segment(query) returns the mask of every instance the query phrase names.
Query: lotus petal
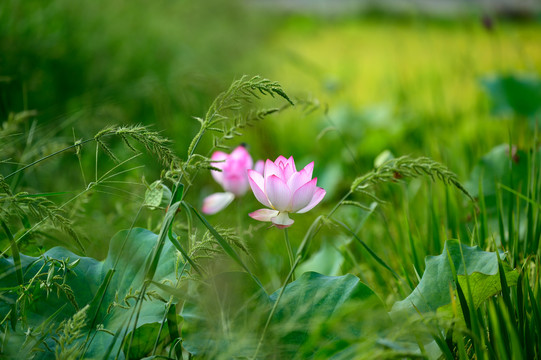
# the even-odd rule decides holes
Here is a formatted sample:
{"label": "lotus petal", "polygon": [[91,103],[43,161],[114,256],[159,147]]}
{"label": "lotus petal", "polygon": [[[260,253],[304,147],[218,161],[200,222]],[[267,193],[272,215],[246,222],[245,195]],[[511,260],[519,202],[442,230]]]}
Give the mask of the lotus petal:
{"label": "lotus petal", "polygon": [[244,146],[238,146],[230,155],[231,160],[232,160],[239,163],[244,169],[251,169],[253,165],[253,161],[252,158]]}
{"label": "lotus petal", "polygon": [[303,185],[297,190],[293,194],[291,206],[291,212],[296,212],[308,206],[314,196],[316,189],[317,178],[315,178]]}
{"label": "lotus petal", "polygon": [[293,174],[288,180],[287,184],[290,189],[293,193],[302,186],[307,183],[311,180],[311,178],[307,173],[305,169],[302,169],[302,170]]}
{"label": "lotus petal", "polygon": [[307,175],[309,179],[311,179],[313,174],[314,163],[312,160],[312,162],[306,165],[303,170],[305,170]]}
{"label": "lotus petal", "polygon": [[283,174],[281,169],[273,162],[270,160],[266,160],[265,165],[264,171],[264,175],[265,179],[273,175],[275,175],[280,178],[283,178]]}
{"label": "lotus petal", "polygon": [[268,207],[272,207],[265,193],[264,179],[261,174],[254,170],[248,170],[248,178],[250,186],[257,200],[262,204]]}
{"label": "lotus petal", "polygon": [[232,192],[225,192],[223,193],[215,193],[205,198],[203,204],[202,209],[203,213],[208,214],[214,214],[220,211],[229,205],[233,200],[235,196]]}
{"label": "lotus petal", "polygon": [[279,213],[277,210],[265,209],[259,209],[254,212],[250,213],[249,212],[249,216],[256,220],[261,221],[270,222],[272,218],[276,217]]}
{"label": "lotus petal", "polygon": [[264,170],[265,163],[262,160],[258,160],[255,164],[253,168],[255,171],[261,174],[263,174]]}
{"label": "lotus petal", "polygon": [[309,204],[305,207],[295,213],[304,213],[310,210],[314,207],[322,200],[326,193],[326,191],[322,188],[316,188],[316,189],[313,197]]}
{"label": "lotus petal", "polygon": [[274,209],[281,211],[288,211],[291,202],[292,194],[286,183],[282,179],[275,175],[270,176],[265,178],[265,192],[269,201]]}
{"label": "lotus petal", "polygon": [[211,170],[211,174],[216,182],[221,185],[223,185],[223,170],[226,165],[226,162],[229,156],[229,155],[225,153],[220,151],[217,151],[212,154],[211,159],[211,165],[214,167],[222,170],[221,172],[219,171]]}

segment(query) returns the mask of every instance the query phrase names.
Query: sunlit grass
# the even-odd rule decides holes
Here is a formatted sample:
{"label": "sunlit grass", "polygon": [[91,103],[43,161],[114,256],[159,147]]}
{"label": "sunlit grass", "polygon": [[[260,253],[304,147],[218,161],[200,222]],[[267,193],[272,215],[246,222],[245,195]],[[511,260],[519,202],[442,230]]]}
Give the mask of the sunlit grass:
{"label": "sunlit grass", "polygon": [[270,45],[274,54],[273,61],[277,66],[275,72],[287,89],[317,94],[330,93],[334,84],[337,92],[327,95],[335,101],[345,101],[363,106],[389,101],[405,101],[411,108],[420,110],[427,114],[443,115],[447,118],[451,109],[460,110],[464,114],[478,111],[479,89],[477,79],[481,76],[498,72],[538,72],[541,68],[541,49],[538,45],[537,36],[541,26],[535,23],[496,23],[494,31],[488,31],[475,19],[444,23],[435,21],[409,20],[395,22],[384,20],[361,20],[342,23],[312,23],[309,29],[303,29],[292,21],[273,38]]}
{"label": "sunlit grass", "polygon": [[[444,21],[416,19],[394,21],[389,19],[364,19],[341,22],[328,22],[294,18],[269,41],[268,49],[264,53],[273,77],[278,79],[290,93],[303,97],[314,97],[329,106],[330,114],[336,116],[336,109],[346,104],[359,112],[373,110],[368,116],[377,128],[380,111],[389,111],[391,120],[386,119],[388,125],[399,128],[405,124],[409,130],[400,138],[404,151],[429,151],[431,156],[443,157],[452,163],[451,153],[468,151],[468,157],[476,157],[497,144],[508,141],[511,124],[497,121],[491,116],[489,103],[479,84],[480,78],[499,73],[538,73],[541,69],[541,49],[538,45],[537,35],[541,29],[538,23],[496,22],[492,32],[484,28],[477,18],[452,21]],[[288,134],[309,123],[313,124],[313,118],[303,119],[297,115],[294,121],[278,121],[279,134]],[[374,156],[388,144],[376,143],[369,138],[362,138],[360,148]],[[304,148],[309,147],[311,135],[298,138]],[[318,128],[302,129],[316,135]],[[408,142],[407,134],[412,132],[415,137]],[[516,131],[517,141],[521,141],[520,131]],[[476,141],[480,135],[484,138],[482,142]]]}

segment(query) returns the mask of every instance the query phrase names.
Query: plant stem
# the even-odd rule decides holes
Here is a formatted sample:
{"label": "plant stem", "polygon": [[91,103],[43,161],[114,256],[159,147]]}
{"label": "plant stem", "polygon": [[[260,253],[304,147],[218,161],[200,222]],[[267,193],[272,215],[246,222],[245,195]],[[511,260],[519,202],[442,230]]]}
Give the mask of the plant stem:
{"label": "plant stem", "polygon": [[[288,233],[288,229],[286,228],[284,228],[284,236],[289,259],[290,267],[291,270],[293,270],[294,260],[294,258],[291,246],[289,239]],[[294,280],[294,274],[292,277],[292,280]]]}
{"label": "plant stem", "polygon": [[235,198],[236,206],[236,215],[237,235],[241,238],[242,242],[244,240],[243,231],[243,217],[240,215],[243,214],[242,209],[242,198]]}
{"label": "plant stem", "polygon": [[350,190],[343,196],[331,210],[328,214],[326,218],[330,218],[334,213],[342,204],[352,193],[352,190]]}
{"label": "plant stem", "polygon": [[[295,270],[302,259],[311,241],[316,235],[322,227],[322,222],[323,218],[330,218],[347,198],[352,194],[352,190],[349,190],[331,210],[326,216],[318,216],[314,221],[310,227],[296,253],[295,260],[288,275],[285,280],[278,296],[268,317],[252,359],[255,360],[257,357],[267,332],[268,328],[287,285],[292,278]],[[288,238],[287,229],[285,229],[285,234],[286,242],[290,256],[290,262],[292,258],[292,253]]]}
{"label": "plant stem", "polygon": [[19,286],[23,286],[24,282],[21,263],[18,247],[16,242],[9,228],[6,223],[2,220],[1,224],[10,242],[16,275]]}
{"label": "plant stem", "polygon": [[271,321],[277,309],[279,303],[286,289],[287,285],[292,278],[295,270],[300,263],[304,255],[304,252],[321,227],[321,222],[324,216],[318,216],[314,221],[310,227],[297,251],[295,261],[292,266],[290,271],[285,280],[278,296],[274,303],[263,330],[261,335],[257,346],[253,356],[252,355],[252,360],[256,359],[262,345]]}
{"label": "plant stem", "polygon": [[78,146],[82,146],[82,145],[95,140],[93,137],[92,139],[88,139],[80,142],[76,144],[71,145],[46,156],[31,163],[5,176],[5,180],[20,172],[43,161],[55,156],[61,153],[76,147]]}

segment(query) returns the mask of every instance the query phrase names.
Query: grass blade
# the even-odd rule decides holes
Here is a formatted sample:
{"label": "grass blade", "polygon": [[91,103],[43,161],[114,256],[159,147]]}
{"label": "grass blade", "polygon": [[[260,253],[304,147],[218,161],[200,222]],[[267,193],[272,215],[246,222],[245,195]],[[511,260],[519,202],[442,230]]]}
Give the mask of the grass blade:
{"label": "grass blade", "polygon": [[90,337],[94,330],[97,323],[100,308],[102,304],[107,290],[115,271],[114,269],[110,269],[107,273],[98,290],[89,304],[90,306],[89,316],[92,319],[90,325],[89,329],[84,345],[84,350],[82,353],[82,357],[85,354],[92,339]]}
{"label": "grass blade", "polygon": [[20,256],[17,244],[9,228],[3,220],[1,223],[4,230],[10,242],[16,275],[18,284],[23,287],[24,281]]}
{"label": "grass blade", "polygon": [[216,230],[206,219],[203,215],[198,212],[191,204],[186,203],[187,205],[214,237],[219,244],[229,257],[230,257],[246,271],[254,281],[259,286],[263,289],[263,286],[259,280],[248,268],[244,263],[238,254],[231,246]]}
{"label": "grass blade", "polygon": [[176,249],[181,253],[184,258],[192,267],[197,273],[201,275],[201,271],[198,266],[189,256],[178,240],[174,235],[172,232],[172,227],[168,233],[168,237],[171,242]]}
{"label": "grass blade", "polygon": [[[167,323],[170,339],[172,342],[176,339],[180,339],[179,326],[177,320],[177,310],[175,304],[171,304],[167,313]],[[182,359],[182,348],[175,346],[175,354],[178,359]]]}
{"label": "grass blade", "polygon": [[385,268],[392,273],[395,278],[403,282],[405,281],[388,265],[363,241],[357,236],[354,231],[350,229],[347,225],[338,220],[332,219],[331,221],[341,227],[358,241],[368,252],[377,262]]}

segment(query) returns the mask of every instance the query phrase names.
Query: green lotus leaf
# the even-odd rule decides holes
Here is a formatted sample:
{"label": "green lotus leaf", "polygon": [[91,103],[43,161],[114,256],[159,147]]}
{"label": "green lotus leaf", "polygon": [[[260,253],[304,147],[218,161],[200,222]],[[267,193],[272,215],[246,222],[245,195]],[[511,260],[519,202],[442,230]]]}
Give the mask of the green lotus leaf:
{"label": "green lotus leaf", "polygon": [[[448,240],[445,244],[442,254],[437,256],[428,256],[425,261],[426,269],[418,285],[407,298],[394,304],[391,311],[391,316],[396,319],[400,318],[405,315],[412,315],[420,313],[434,312],[451,304],[452,296],[450,289],[456,289],[451,262],[456,272],[458,280],[463,290],[468,288],[466,281],[468,281],[475,307],[479,306],[485,300],[501,291],[498,269],[498,261],[496,253],[483,251],[478,246],[472,247],[462,244],[455,240]],[[518,275],[515,271],[505,266],[508,285],[515,285]],[[499,256],[504,258],[504,253]]]}
{"label": "green lotus leaf", "polygon": [[513,148],[510,153],[508,144],[503,144],[494,148],[480,159],[472,171],[469,179],[465,184],[466,189],[475,197],[479,197],[479,188],[481,184],[485,202],[488,207],[496,207],[496,196],[498,183],[514,189],[524,189],[527,182],[528,170],[528,156],[526,152],[519,149]]}
{"label": "green lotus leaf", "polygon": [[[280,358],[297,358],[301,359],[309,357],[328,358],[344,350],[344,345],[352,342],[365,343],[365,350],[375,345],[377,332],[391,322],[385,311],[385,308],[379,297],[366,285],[361,282],[357,277],[351,274],[340,276],[326,276],[313,272],[307,272],[286,287],[273,318],[271,330],[269,338],[278,343],[270,347],[273,354],[278,354]],[[270,296],[271,301],[277,301],[281,288]]]}
{"label": "green lotus leaf", "polygon": [[507,75],[503,76],[498,76],[488,77],[481,80],[481,84],[491,98],[492,106],[492,112],[497,116],[516,115],[534,118],[541,110],[541,79],[534,75]]}
{"label": "green lotus leaf", "polygon": [[[5,350],[7,356],[16,356],[24,340],[23,334],[31,329],[38,329],[46,322],[48,330],[43,332],[35,341],[36,345],[41,352],[36,353],[36,359],[47,359],[55,357],[54,351],[56,344],[52,337],[57,336],[52,330],[58,328],[61,322],[71,318],[78,310],[88,305],[82,336],[69,346],[78,347],[84,352],[84,358],[103,358],[108,349],[112,350],[110,355],[112,359],[118,352],[123,359],[124,353],[119,350],[122,337],[133,312],[134,298],[143,282],[145,266],[159,236],[145,229],[133,229],[129,231],[121,231],[112,238],[107,258],[101,261],[86,257],[81,257],[61,247],[52,248],[40,257],[32,257],[21,255],[25,284],[39,273],[38,278],[45,279],[50,268],[47,264],[44,268],[45,259],[54,259],[68,263],[78,260],[78,264],[66,273],[65,283],[71,291],[65,292],[50,291],[48,295],[43,287],[32,287],[31,300],[25,308],[26,320],[18,323],[9,345]],[[151,285],[139,311],[136,331],[130,352],[130,357],[142,357],[152,349],[153,344],[139,337],[156,339],[158,326],[164,319],[165,306],[163,300],[169,296]],[[178,260],[176,251],[168,241],[163,249],[154,281],[170,284],[175,278],[175,270]],[[0,259],[0,272],[5,275],[0,279],[0,286],[3,290],[2,299],[10,298],[9,290],[17,286],[14,270],[13,259]],[[0,301],[0,316],[6,316],[10,309],[8,301]],[[121,331],[121,335],[116,340],[113,334]],[[134,328],[132,318],[128,333]],[[55,274],[60,276],[60,270],[56,269]],[[63,282],[62,276],[56,282]]]}
{"label": "green lotus leaf", "polygon": [[[381,301],[369,287],[360,282],[356,276],[350,274],[342,276],[326,276],[313,272],[306,272],[298,279],[286,286],[264,338],[260,351],[260,356],[267,354],[281,358],[303,358],[316,355],[326,358],[343,349],[345,339],[358,339],[364,336],[373,337],[374,332],[367,329],[390,320]],[[269,313],[277,300],[281,289],[268,296],[244,273],[227,273],[217,277],[208,293],[214,292],[214,297],[200,296],[207,302],[187,303],[184,308],[183,346],[193,354],[202,355],[209,358],[228,358],[232,356],[253,356]],[[374,317],[366,316],[367,312],[359,311],[359,305],[365,309],[371,307],[378,310],[373,312]]]}

